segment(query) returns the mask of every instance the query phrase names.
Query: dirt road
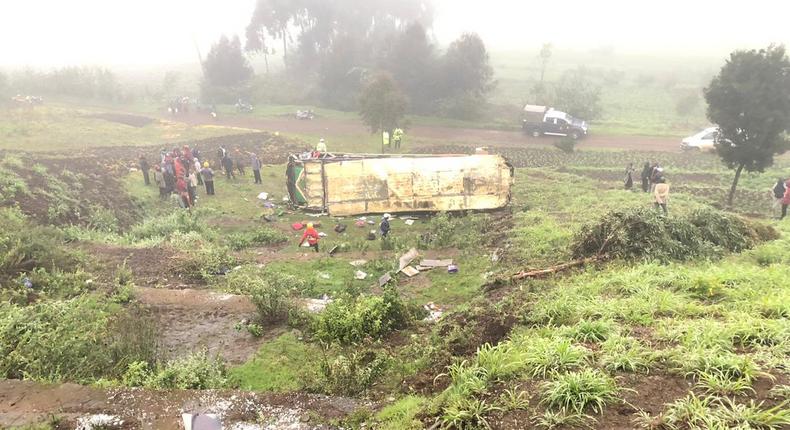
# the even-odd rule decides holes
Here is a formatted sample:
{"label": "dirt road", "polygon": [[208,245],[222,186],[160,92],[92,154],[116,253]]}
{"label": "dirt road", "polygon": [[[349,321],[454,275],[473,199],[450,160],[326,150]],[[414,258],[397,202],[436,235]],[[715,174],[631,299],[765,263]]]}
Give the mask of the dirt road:
{"label": "dirt road", "polygon": [[[356,136],[369,134],[368,130],[359,120],[318,118],[311,120],[298,120],[291,117],[269,118],[257,118],[246,116],[225,116],[216,121],[204,115],[194,114],[175,118],[175,120],[186,122],[193,125],[202,125],[211,124],[255,129],[273,132],[333,136]],[[409,128],[406,134],[410,138],[439,140],[443,143],[472,143],[478,146],[521,146],[538,147],[551,145],[555,139],[551,137],[534,138],[517,131],[464,128],[419,125]],[[606,136],[596,135],[593,129],[590,136],[581,141],[580,147],[587,148],[679,152],[679,139],[662,137],[622,136]]]}
{"label": "dirt road", "polygon": [[[22,426],[45,421],[54,417],[61,419],[60,428],[108,428],[170,430],[182,429],[181,413],[206,414],[215,414],[221,419],[226,429],[267,430],[303,430],[328,428],[316,419],[327,420],[341,418],[354,411],[358,406],[357,401],[347,398],[305,394],[258,394],[235,390],[152,390],[128,388],[114,388],[106,389],[73,384],[45,385],[29,381],[3,380],[0,384],[0,428]],[[122,424],[114,426],[76,426],[81,422],[102,417]]]}

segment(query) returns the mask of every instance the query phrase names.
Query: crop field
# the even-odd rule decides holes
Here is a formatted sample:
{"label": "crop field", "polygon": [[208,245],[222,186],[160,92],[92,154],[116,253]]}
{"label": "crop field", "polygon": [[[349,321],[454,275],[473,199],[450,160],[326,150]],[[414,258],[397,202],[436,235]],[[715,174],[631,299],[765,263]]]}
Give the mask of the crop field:
{"label": "crop field", "polygon": [[[339,218],[300,212],[285,202],[285,157],[310,145],[315,134],[278,134],[196,124],[149,122],[92,108],[78,114],[60,106],[0,124],[0,286],[0,428],[41,429],[75,428],[87,415],[108,414],[123,421],[104,428],[179,428],[182,411],[218,414],[228,428],[522,429],[526,428],[665,429],[789,428],[790,417],[790,223],[779,220],[768,191],[778,176],[788,176],[790,160],[782,156],[766,173],[743,176],[732,208],[723,204],[733,175],[711,154],[585,149],[568,154],[550,147],[495,146],[491,150],[505,156],[516,169],[511,203],[506,209],[481,213],[436,213],[392,220],[391,238],[367,238],[381,220],[379,215]],[[198,146],[217,174],[214,197],[199,187],[196,208],[186,212],[145,184],[136,164],[139,153],[154,161],[161,148],[184,144]],[[663,217],[653,206],[650,194],[622,189],[625,167],[632,162],[638,172],[645,161],[660,162],[670,183],[669,215]],[[255,185],[249,170],[230,179],[221,174],[215,154],[219,146],[261,154],[263,184]],[[459,273],[438,267],[410,277],[398,272],[399,257],[414,248],[420,255],[413,261],[452,259]],[[319,252],[298,245],[302,232],[293,225],[309,221],[322,233]],[[412,151],[471,153],[473,146],[435,140]],[[363,144],[328,133],[334,151],[359,150]]]}

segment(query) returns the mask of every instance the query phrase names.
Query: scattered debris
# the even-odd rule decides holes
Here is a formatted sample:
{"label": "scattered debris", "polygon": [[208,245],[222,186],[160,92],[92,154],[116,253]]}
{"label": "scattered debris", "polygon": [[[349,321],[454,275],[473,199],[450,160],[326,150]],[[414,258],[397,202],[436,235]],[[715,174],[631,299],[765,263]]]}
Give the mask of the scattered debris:
{"label": "scattered debris", "polygon": [[331,256],[335,254],[340,247],[340,245],[334,245],[328,252],[328,254]]}
{"label": "scattered debris", "polygon": [[355,279],[359,280],[363,280],[367,278],[368,274],[359,270],[355,272]]}
{"label": "scattered debris", "polygon": [[104,414],[97,414],[79,418],[76,430],[86,430],[120,428],[123,424],[123,420],[116,416]]}
{"label": "scattered debris", "polygon": [[436,260],[430,259],[426,259],[421,261],[420,265],[422,266],[434,268],[432,267],[447,267],[454,264],[452,259]]}
{"label": "scattered debris", "polygon": [[448,273],[453,273],[451,274],[458,273],[459,269],[457,265],[448,265],[447,268]]}
{"label": "scattered debris", "polygon": [[327,280],[331,279],[331,275],[327,273],[323,272],[325,273],[320,273],[319,276],[322,279]]}
{"label": "scattered debris", "polygon": [[301,222],[296,222],[291,225],[292,229],[296,231],[300,230],[304,228],[304,224],[300,223]]}
{"label": "scattered debris", "polygon": [[387,272],[379,278],[378,283],[379,287],[382,287],[386,285],[392,278],[390,272]]}
{"label": "scattered debris", "polygon": [[420,273],[417,269],[411,266],[408,266],[402,269],[400,271],[409,277],[412,277]]}
{"label": "scattered debris", "polygon": [[320,237],[326,237],[327,235],[327,234],[323,232],[319,232],[318,235]]}
{"label": "scattered debris", "polygon": [[257,197],[258,199],[263,201],[268,200],[269,194],[265,192],[260,192]]}
{"label": "scattered debris", "polygon": [[357,220],[355,223],[355,226],[358,227],[365,227],[366,225],[365,221],[361,220]]}
{"label": "scattered debris", "polygon": [[263,203],[263,207],[269,209],[274,209],[276,206],[271,202],[267,201]]}
{"label": "scattered debris", "polygon": [[408,251],[399,258],[399,271],[401,271],[411,263],[419,254],[416,248],[412,248]]}
{"label": "scattered debris", "polygon": [[356,260],[349,262],[349,264],[355,267],[360,267],[366,264],[367,262],[367,260],[359,259],[361,260]]}
{"label": "scattered debris", "polygon": [[418,266],[417,264],[416,269],[421,272],[425,271],[432,270],[434,267],[419,265]]}
{"label": "scattered debris", "polygon": [[368,219],[367,224],[371,225],[375,225],[376,222],[373,220],[369,220]]}
{"label": "scattered debris", "polygon": [[318,313],[323,311],[333,300],[326,295],[325,295],[318,299],[304,299],[303,302],[304,308],[308,311],[314,313]]}
{"label": "scattered debris", "polygon": [[412,219],[408,219],[404,221],[404,225],[405,224],[410,226],[413,225],[415,221]]}
{"label": "scattered debris", "polygon": [[334,227],[334,231],[337,233],[342,233],[346,230],[347,226],[343,224],[338,224]]}
{"label": "scattered debris", "polygon": [[443,310],[433,302],[430,302],[424,305],[424,309],[430,314],[423,320],[430,322],[437,322],[441,318],[443,314]]}

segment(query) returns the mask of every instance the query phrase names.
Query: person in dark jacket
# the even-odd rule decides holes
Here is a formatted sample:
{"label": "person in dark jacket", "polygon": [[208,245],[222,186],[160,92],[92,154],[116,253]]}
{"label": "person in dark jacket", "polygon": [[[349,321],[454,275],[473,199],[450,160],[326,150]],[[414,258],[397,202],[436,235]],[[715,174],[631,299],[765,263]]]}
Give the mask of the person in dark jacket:
{"label": "person in dark jacket", "polygon": [[260,158],[254,153],[250,153],[250,159],[251,163],[250,165],[253,171],[254,177],[254,184],[262,184],[262,181],[260,172],[262,165]]}
{"label": "person in dark jacket", "polygon": [[649,191],[650,185],[649,180],[650,182],[650,177],[652,170],[650,163],[646,162],[643,167],[641,174],[642,190],[647,193]]}
{"label": "person in dark jacket", "polygon": [[635,171],[634,166],[633,168],[633,163],[629,163],[627,167],[625,177],[624,188],[627,190],[632,190],[633,186],[633,175]]}
{"label": "person in dark jacket", "polygon": [[144,182],[146,186],[150,185],[150,181],[149,174],[150,166],[147,160],[143,154],[140,154],[139,159],[139,165],[144,177]]}
{"label": "person in dark jacket", "polygon": [[226,176],[229,181],[231,178],[235,179],[235,175],[233,171],[234,164],[232,159],[227,153],[222,160],[222,165],[225,171]]}
{"label": "person in dark jacket", "polygon": [[213,181],[214,174],[213,170],[209,166],[209,162],[204,162],[202,170],[200,171],[204,183],[207,195],[215,195],[214,186],[214,179]]}
{"label": "person in dark jacket", "polygon": [[390,215],[385,213],[382,217],[382,220],[380,226],[380,231],[383,239],[387,239],[390,229],[390,222],[389,224]]}
{"label": "person in dark jacket", "polygon": [[785,178],[778,178],[776,182],[771,191],[774,202],[772,206],[772,210],[775,211],[781,206],[782,202],[786,189],[785,182]]}

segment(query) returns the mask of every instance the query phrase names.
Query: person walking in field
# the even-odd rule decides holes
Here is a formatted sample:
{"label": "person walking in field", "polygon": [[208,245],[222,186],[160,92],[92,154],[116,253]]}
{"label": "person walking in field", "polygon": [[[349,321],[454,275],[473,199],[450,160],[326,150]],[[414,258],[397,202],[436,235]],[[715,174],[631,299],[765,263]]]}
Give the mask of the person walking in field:
{"label": "person walking in field", "polygon": [[147,160],[143,154],[140,154],[139,159],[139,165],[143,175],[145,185],[148,186],[150,185],[150,181],[149,174],[150,166]]}
{"label": "person walking in field", "polygon": [[207,195],[215,195],[214,188],[214,179],[213,181],[214,174],[213,170],[209,166],[209,162],[204,162],[203,167],[200,172],[204,183]]}
{"label": "person walking in field", "polygon": [[262,184],[262,181],[260,172],[262,165],[260,158],[254,153],[250,153],[250,159],[251,163],[250,165],[253,171],[254,177],[254,184]]}
{"label": "person walking in field", "polygon": [[788,206],[790,206],[790,178],[785,183],[785,190],[782,201],[781,212],[780,221],[786,217],[787,213]]}
{"label": "person walking in field", "polygon": [[657,183],[654,184],[654,196],[655,200],[654,205],[657,210],[660,207],[663,211],[664,215],[668,214],[667,204],[669,195],[669,185],[662,176],[657,179]]}
{"label": "person walking in field", "polygon": [[643,192],[648,193],[650,186],[650,182],[651,166],[649,162],[645,162],[643,169],[641,173],[641,180],[642,188]]}
{"label": "person walking in field", "polygon": [[771,191],[773,200],[772,209],[775,212],[781,206],[785,191],[786,192],[785,179],[780,177],[774,185]]}
{"label": "person walking in field", "polygon": [[299,245],[301,247],[306,240],[308,245],[314,249],[317,254],[319,251],[319,237],[318,233],[315,229],[313,223],[308,223]]}
{"label": "person walking in field", "polygon": [[635,171],[634,166],[633,168],[633,163],[629,163],[629,164],[626,169],[626,172],[624,186],[625,190],[632,190],[633,186],[633,175]]}
{"label": "person walking in field", "polygon": [[319,155],[319,156],[328,152],[327,150],[327,146],[324,138],[321,138],[315,148],[315,150]]}
{"label": "person walking in field", "polygon": [[234,155],[235,159],[236,167],[240,175],[241,176],[245,176],[245,166],[243,162],[243,159],[241,151],[237,148]]}
{"label": "person walking in field", "polygon": [[385,213],[382,217],[380,228],[382,239],[387,239],[391,227],[390,226],[389,220],[390,218],[390,214]]}
{"label": "person walking in field", "polygon": [[196,204],[197,197],[197,193],[198,179],[197,181],[198,173],[196,170],[192,169],[189,174],[187,178],[187,186],[189,198],[192,206]]}

